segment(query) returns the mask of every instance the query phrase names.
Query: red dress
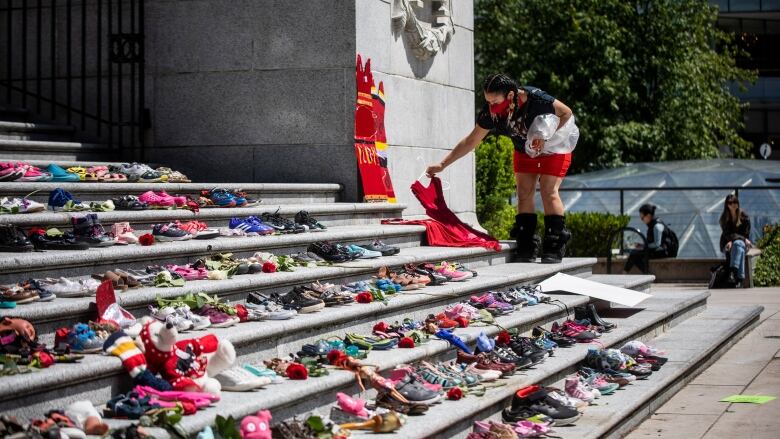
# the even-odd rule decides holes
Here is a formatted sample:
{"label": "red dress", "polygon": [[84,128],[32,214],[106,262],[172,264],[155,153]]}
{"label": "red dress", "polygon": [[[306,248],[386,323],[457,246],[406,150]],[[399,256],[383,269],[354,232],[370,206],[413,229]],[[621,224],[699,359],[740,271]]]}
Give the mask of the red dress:
{"label": "red dress", "polygon": [[398,219],[382,220],[383,224],[425,225],[428,245],[452,247],[483,247],[501,251],[501,245],[499,241],[489,235],[479,231],[462,222],[448,207],[444,198],[440,178],[433,177],[429,186],[425,187],[417,180],[411,186],[411,190],[421,203],[431,220],[406,220]]}

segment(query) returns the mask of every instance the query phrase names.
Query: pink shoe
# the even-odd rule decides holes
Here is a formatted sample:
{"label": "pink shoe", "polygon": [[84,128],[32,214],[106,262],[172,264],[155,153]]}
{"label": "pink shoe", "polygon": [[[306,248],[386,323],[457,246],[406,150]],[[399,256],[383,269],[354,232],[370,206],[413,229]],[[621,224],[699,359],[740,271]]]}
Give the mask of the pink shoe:
{"label": "pink shoe", "polygon": [[193,403],[198,408],[206,407],[220,400],[220,396],[205,392],[171,391],[160,391],[147,386],[136,386],[134,390],[138,393],[140,397],[149,396],[165,401],[188,401]]}
{"label": "pink shoe", "polygon": [[458,317],[462,317],[472,321],[480,316],[479,310],[470,305],[466,303],[459,303],[454,305],[448,306],[444,311],[445,315],[449,318],[454,319]]}
{"label": "pink shoe", "polygon": [[451,266],[444,260],[441,264],[435,267],[436,271],[441,274],[453,281],[463,281],[472,277],[473,277],[473,273],[469,272],[459,271],[455,269]]}
{"label": "pink shoe", "polygon": [[160,197],[167,198],[171,199],[177,207],[182,207],[186,205],[187,203],[187,197],[183,196],[172,196],[168,194],[164,191],[161,191],[157,193]]}
{"label": "pink shoe", "polygon": [[361,418],[366,419],[369,417],[369,414],[365,407],[365,401],[361,399],[357,398],[353,398],[339,391],[336,396],[337,396],[337,402],[341,410],[346,413],[352,414]]}
{"label": "pink shoe", "polygon": [[578,375],[574,375],[566,378],[565,383],[565,391],[567,395],[574,398],[579,399],[588,403],[592,402],[595,398],[594,394],[586,389],[582,383],[581,383]]}
{"label": "pink shoe", "polygon": [[545,423],[536,423],[525,420],[521,420],[512,425],[515,434],[520,438],[531,438],[545,436],[550,431],[549,424]]}
{"label": "pink shoe", "polygon": [[23,169],[17,168],[15,164],[11,162],[4,162],[0,164],[0,181],[11,181],[16,180],[24,176],[25,170]]}
{"label": "pink shoe", "polygon": [[111,232],[118,244],[122,244],[125,245],[130,244],[134,244],[138,243],[138,237],[133,234],[133,230],[130,226],[128,222],[121,222],[119,223],[115,223],[112,225]]}
{"label": "pink shoe", "polygon": [[24,169],[24,175],[18,179],[18,181],[27,182],[36,182],[49,181],[53,178],[51,174],[43,171],[37,167],[20,162],[15,165],[19,169]]}
{"label": "pink shoe", "polygon": [[139,201],[143,202],[150,206],[155,207],[171,207],[175,205],[174,200],[169,197],[162,197],[152,191],[147,191],[138,197]]}
{"label": "pink shoe", "polygon": [[186,281],[199,280],[203,280],[208,279],[208,272],[205,267],[193,268],[190,266],[166,265],[166,269],[183,277]]}

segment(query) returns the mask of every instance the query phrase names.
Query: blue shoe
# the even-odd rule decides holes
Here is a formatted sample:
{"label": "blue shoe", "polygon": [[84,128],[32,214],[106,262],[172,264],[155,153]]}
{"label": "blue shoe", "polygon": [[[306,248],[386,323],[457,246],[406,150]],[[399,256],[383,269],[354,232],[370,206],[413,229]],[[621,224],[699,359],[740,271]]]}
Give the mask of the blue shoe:
{"label": "blue shoe", "polygon": [[480,332],[480,334],[476,340],[477,350],[480,352],[490,352],[494,349],[495,345],[495,340],[488,337],[483,333],[485,332]]}
{"label": "blue shoe", "polygon": [[265,232],[259,234],[272,234],[276,232],[275,228],[265,223],[259,218],[255,216],[250,216],[246,218],[246,221],[252,222],[254,224]]}
{"label": "blue shoe", "polygon": [[74,199],[72,195],[68,192],[61,188],[57,188],[50,192],[48,202],[49,207],[53,210],[64,207],[68,201],[72,201],[79,205],[82,201]]}
{"label": "blue shoe", "polygon": [[251,220],[252,216],[246,219],[234,218],[236,217],[230,219],[229,226],[230,230],[239,230],[243,231],[247,235],[258,235],[267,234],[266,229],[252,221]]}
{"label": "blue shoe", "polygon": [[238,205],[238,204],[234,196],[226,191],[214,189],[210,191],[203,191],[202,196],[206,197],[211,200],[214,204],[219,207],[234,207]]}
{"label": "blue shoe", "polygon": [[450,331],[443,329],[439,329],[435,334],[435,336],[450,343],[450,344],[463,351],[469,354],[473,354],[473,352],[465,343],[461,338],[455,335]]}
{"label": "blue shoe", "polygon": [[64,169],[55,164],[50,164],[45,170],[52,175],[52,179],[49,181],[58,182],[76,182],[80,181],[80,177],[76,174],[68,172]]}

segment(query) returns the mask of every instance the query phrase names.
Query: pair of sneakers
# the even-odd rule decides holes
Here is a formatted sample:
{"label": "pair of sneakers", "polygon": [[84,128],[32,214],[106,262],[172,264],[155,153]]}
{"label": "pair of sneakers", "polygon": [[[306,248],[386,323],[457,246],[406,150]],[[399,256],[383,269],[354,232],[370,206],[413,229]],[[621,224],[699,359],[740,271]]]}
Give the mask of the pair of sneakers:
{"label": "pair of sneakers", "polygon": [[255,292],[251,292],[247,297],[245,305],[248,309],[255,310],[266,314],[266,319],[271,320],[286,320],[294,317],[299,313],[294,309],[286,309],[280,301],[275,300],[278,296],[274,298]]}
{"label": "pair of sneakers", "polygon": [[260,218],[254,216],[250,216],[243,219],[236,217],[231,218],[229,222],[229,229],[232,231],[238,231],[243,234],[248,236],[269,235],[275,233],[277,229],[266,223]]}
{"label": "pair of sneakers", "polygon": [[151,316],[160,321],[166,323],[170,323],[174,325],[180,333],[191,330],[200,330],[208,328],[211,324],[209,318],[195,314],[191,310],[187,304],[182,304],[176,307],[171,306],[167,306],[159,308],[149,305],[149,309]]}

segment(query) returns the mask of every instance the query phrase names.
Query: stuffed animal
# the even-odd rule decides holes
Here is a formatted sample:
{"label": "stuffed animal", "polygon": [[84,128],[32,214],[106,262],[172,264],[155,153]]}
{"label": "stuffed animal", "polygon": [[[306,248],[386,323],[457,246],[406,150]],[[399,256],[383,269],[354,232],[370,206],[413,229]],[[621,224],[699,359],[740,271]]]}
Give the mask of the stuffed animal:
{"label": "stuffed animal", "polygon": [[268,410],[264,410],[257,412],[256,416],[247,416],[242,419],[240,426],[241,439],[272,439],[272,433],[270,424],[272,417]]}
{"label": "stuffed animal", "polygon": [[[103,349],[121,359],[126,369],[138,384],[148,385],[160,390],[169,390],[206,392],[219,396],[221,389],[220,383],[212,377],[232,366],[236,356],[233,345],[228,340],[221,340],[212,334],[194,339],[178,340],[178,331],[172,323],[163,323],[148,316],[141,320],[142,330],[133,342],[123,331],[118,331],[106,340]],[[161,388],[149,379],[158,373],[166,383],[170,383],[170,388]]]}

